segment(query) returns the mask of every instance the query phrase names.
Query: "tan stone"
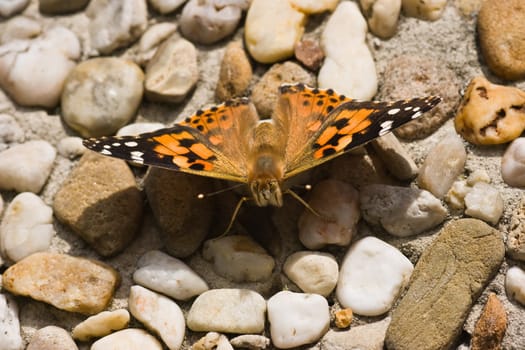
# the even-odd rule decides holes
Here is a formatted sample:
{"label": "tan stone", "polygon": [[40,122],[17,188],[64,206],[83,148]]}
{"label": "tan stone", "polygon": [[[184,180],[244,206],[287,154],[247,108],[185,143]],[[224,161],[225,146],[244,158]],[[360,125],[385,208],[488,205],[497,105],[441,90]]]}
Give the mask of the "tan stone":
{"label": "tan stone", "polygon": [[219,78],[215,92],[215,95],[218,100],[222,102],[233,98],[243,96],[251,81],[253,73],[251,65],[240,41],[230,43],[226,46],[219,74]]}
{"label": "tan stone", "polygon": [[502,349],[502,342],[507,326],[507,317],[504,306],[495,294],[491,293],[489,296],[481,315],[477,322],[472,336],[471,345],[471,350],[498,350]]}
{"label": "tan stone", "polygon": [[346,309],[338,310],[335,314],[335,323],[336,327],[340,329],[349,327],[352,321],[353,317],[353,313],[351,308],[344,308]]}
{"label": "tan stone", "polygon": [[14,294],[25,296],[50,304],[62,310],[87,314],[94,314],[102,311],[109,303],[120,280],[118,272],[108,265],[98,261],[71,256],[64,254],[42,252],[33,254],[13,265],[4,272],[2,280],[3,288]]}
{"label": "tan stone", "polygon": [[525,128],[525,92],[517,88],[504,86],[491,83],[483,77],[476,77],[470,83],[464,96],[455,118],[455,127],[457,132],[468,141],[474,144],[485,145],[507,143],[519,137]]}

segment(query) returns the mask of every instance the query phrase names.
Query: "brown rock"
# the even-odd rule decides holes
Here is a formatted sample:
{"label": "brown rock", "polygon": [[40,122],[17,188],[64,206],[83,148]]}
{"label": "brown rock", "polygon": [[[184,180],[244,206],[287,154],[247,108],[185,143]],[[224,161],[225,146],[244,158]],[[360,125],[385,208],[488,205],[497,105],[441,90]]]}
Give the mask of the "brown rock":
{"label": "brown rock", "polygon": [[481,145],[500,144],[509,142],[519,137],[525,128],[525,92],[517,88],[504,86],[491,83],[483,77],[476,77],[470,83],[464,96],[455,118],[455,128],[458,133],[469,142]]}
{"label": "brown rock", "polygon": [[516,80],[525,78],[525,2],[522,0],[501,0],[499,1],[484,1],[478,15],[478,31],[481,50],[489,68],[497,75],[502,78],[510,80]]}
{"label": "brown rock", "polygon": [[413,271],[407,292],[392,313],[392,320],[386,334],[385,343],[387,349],[406,350],[418,349],[439,350],[450,348],[459,335],[473,303],[478,298],[484,287],[497,272],[504,257],[504,245],[501,233],[478,219],[461,219],[452,221],[444,227],[438,236],[421,256]]}
{"label": "brown rock", "polygon": [[101,262],[93,260],[55,253],[40,252],[30,255],[8,268],[3,274],[2,283],[4,288],[14,294],[25,296],[50,304],[62,310],[87,314],[94,314],[102,311],[109,303],[120,280],[118,272],[111,267]]}
{"label": "brown rock", "polygon": [[351,308],[346,308],[344,309],[338,310],[335,314],[335,323],[336,327],[341,329],[349,327],[352,321],[353,317],[353,313]]}
{"label": "brown rock", "polygon": [[220,69],[218,82],[215,93],[216,97],[219,101],[223,101],[238,97],[243,96],[251,81],[253,73],[250,62],[244,50],[241,42],[237,41],[231,43],[226,46]]}
{"label": "brown rock", "polygon": [[458,96],[457,92],[460,85],[455,72],[447,68],[444,64],[429,57],[405,54],[393,59],[385,69],[382,85],[377,98],[378,100],[393,101],[419,96],[438,95],[444,98],[442,102],[419,118],[398,128],[394,131],[395,135],[401,138],[411,140],[424,138],[430,135],[452,116],[458,101]]}
{"label": "brown rock", "polygon": [[314,85],[314,78],[298,64],[289,61],[282,64],[275,64],[268,70],[254,86],[251,97],[253,102],[262,118],[270,117],[276,104],[278,96],[278,89],[281,84],[288,83],[296,83],[301,82],[310,85]]}
{"label": "brown rock", "polygon": [[318,42],[310,39],[304,39],[297,43],[294,48],[294,54],[296,59],[309,69],[313,71],[317,71],[321,65],[323,61],[325,56],[323,51]]}
{"label": "brown rock", "polygon": [[141,225],[143,200],[132,173],[125,161],[99,155],[93,152],[87,152],[81,159],[78,165],[72,172],[55,196],[53,204],[54,213],[59,220],[69,227],[91,245],[100,255],[111,256],[121,252],[133,238]]}
{"label": "brown rock", "polygon": [[374,150],[381,159],[386,167],[393,176],[400,180],[410,180],[417,176],[418,172],[418,168],[414,161],[404,147],[393,133],[389,133],[372,141],[371,144]]}
{"label": "brown rock", "polygon": [[491,293],[484,308],[480,317],[477,322],[472,336],[471,345],[471,350],[498,350],[502,349],[502,342],[507,326],[507,316],[504,308],[502,304],[494,293]]}
{"label": "brown rock", "polygon": [[199,199],[197,195],[210,193],[214,191],[212,180],[204,177],[181,173],[158,168],[151,168],[145,180],[145,191],[154,216],[160,228],[166,250],[170,255],[181,258],[189,256],[196,251],[209,232],[214,214],[214,202],[212,198]]}

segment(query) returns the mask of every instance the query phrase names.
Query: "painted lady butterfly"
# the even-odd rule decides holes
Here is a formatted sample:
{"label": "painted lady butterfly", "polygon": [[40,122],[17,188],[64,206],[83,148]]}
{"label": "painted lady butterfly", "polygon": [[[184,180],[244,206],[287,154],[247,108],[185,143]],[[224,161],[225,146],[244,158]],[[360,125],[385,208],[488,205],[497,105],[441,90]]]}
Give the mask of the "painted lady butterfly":
{"label": "painted lady butterfly", "polygon": [[439,103],[442,98],[435,96],[390,102],[356,101],[330,90],[316,89],[300,84],[281,86],[277,104],[271,120],[260,120],[253,104],[246,98],[235,99],[205,110],[201,110],[172,127],[136,136],[108,137],[86,139],[83,143],[86,147],[102,154],[146,165],[160,167],[198,175],[234,181],[248,184],[255,203],[259,206],[282,206],[282,184],[284,180],[327,161],[376,138],[418,117]]}

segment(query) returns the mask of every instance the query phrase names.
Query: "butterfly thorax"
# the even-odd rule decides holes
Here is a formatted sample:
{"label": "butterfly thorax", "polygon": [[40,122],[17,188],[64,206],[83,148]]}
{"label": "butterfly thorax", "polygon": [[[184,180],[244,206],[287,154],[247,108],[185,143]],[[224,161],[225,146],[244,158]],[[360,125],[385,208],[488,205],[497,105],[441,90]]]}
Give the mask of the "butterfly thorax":
{"label": "butterfly thorax", "polygon": [[283,203],[282,198],[281,184],[284,174],[284,146],[281,145],[281,138],[273,123],[267,122],[261,122],[254,130],[252,142],[249,146],[250,148],[248,160],[248,183],[255,203],[259,206],[266,206],[271,205],[281,207]]}

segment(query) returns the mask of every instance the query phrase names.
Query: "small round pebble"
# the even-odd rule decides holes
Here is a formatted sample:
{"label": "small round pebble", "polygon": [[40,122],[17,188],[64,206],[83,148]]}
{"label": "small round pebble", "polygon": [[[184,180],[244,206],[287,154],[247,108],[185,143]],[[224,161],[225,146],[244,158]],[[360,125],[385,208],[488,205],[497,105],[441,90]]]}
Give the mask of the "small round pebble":
{"label": "small round pebble", "polygon": [[3,256],[15,262],[20,260],[36,252],[43,251],[47,251],[51,244],[51,240],[55,233],[53,225],[53,213],[51,207],[47,206],[40,197],[30,192],[25,192],[17,195],[11,202],[7,208],[0,226],[0,250]]}
{"label": "small round pebble", "polygon": [[199,78],[199,72],[197,64],[197,51],[194,45],[190,42],[174,34],[161,45],[157,50],[155,54],[146,67],[145,88],[146,97],[152,101],[177,103],[182,101],[186,96],[195,86]]}
{"label": "small round pebble", "polygon": [[200,294],[209,289],[207,283],[189,267],[182,261],[159,251],[149,251],[142,256],[137,263],[138,268],[133,275],[133,281],[148,288],[166,295],[178,300],[186,300],[192,297]]}
{"label": "small round pebble", "polygon": [[216,88],[215,93],[216,98],[220,101],[225,101],[237,97],[243,96],[251,81],[253,74],[251,64],[244,50],[242,43],[238,41],[234,41],[226,46],[219,73],[219,77]]}
{"label": "small round pebble", "polygon": [[388,39],[396,34],[399,15],[401,10],[401,0],[360,0],[360,4],[367,21],[370,31],[375,35],[383,39]]}
{"label": "small round pebble", "polygon": [[129,324],[130,318],[129,312],[125,309],[120,309],[112,311],[104,311],[88,318],[75,326],[72,331],[72,337],[80,341],[87,341],[93,338],[106,336],[114,331],[123,329]]}
{"label": "small round pebble", "polygon": [[25,139],[24,131],[23,130],[13,116],[9,114],[0,113],[0,152],[6,149],[11,146],[15,143],[22,143]]}
{"label": "small round pebble", "polygon": [[494,225],[499,221],[503,213],[504,205],[503,199],[498,189],[491,185],[483,182],[478,182],[469,190],[465,197],[465,207],[466,205],[465,214],[466,214],[472,217],[480,219]]}
{"label": "small round pebble", "polygon": [[455,133],[451,133],[446,136],[436,145],[429,151],[422,165],[419,170],[419,174],[417,179],[419,187],[430,192],[438,198],[443,198],[459,175],[463,173],[467,155],[465,147],[461,139]]}
{"label": "small round pebble", "polygon": [[179,8],[182,4],[186,2],[186,0],[148,0],[148,3],[157,11],[162,14],[167,14],[173,12]]}
{"label": "small round pebble", "polygon": [[76,66],[66,80],[62,97],[62,115],[65,123],[85,137],[95,137],[113,134],[121,127],[128,123],[134,116],[142,98],[144,74],[136,64],[130,61],[113,57],[104,57],[86,60]]}
{"label": "small round pebble", "polygon": [[272,273],[275,263],[274,259],[258,244],[250,236],[233,235],[229,235],[206,241],[203,248],[202,254],[205,259],[213,263],[214,271],[218,274],[231,280],[237,282],[250,282],[263,281],[269,279]]}
{"label": "small round pebble", "polygon": [[26,349],[27,350],[77,350],[78,348],[68,332],[64,329],[56,326],[48,326],[38,330],[33,336],[31,340]]}
{"label": "small round pebble", "polygon": [[371,144],[375,152],[381,159],[386,167],[393,176],[402,181],[411,180],[418,175],[418,167],[405,148],[393,133],[389,133],[372,141]]}
{"label": "small round pebble", "polygon": [[132,315],[149,329],[153,331],[160,336],[160,337],[170,350],[176,350],[180,348],[184,338],[185,332],[185,321],[184,316],[179,306],[173,301],[165,296],[151,291],[140,286],[135,285],[131,287],[128,301],[129,309]]}
{"label": "small round pebble", "polygon": [[525,271],[517,266],[512,266],[507,272],[505,280],[505,286],[508,297],[513,299],[517,301],[523,305],[525,305]]}
{"label": "small round pebble", "polygon": [[407,283],[413,270],[412,263],[396,248],[374,237],[370,236],[362,239],[352,245],[342,261],[336,293],[338,301],[345,307],[349,307],[357,314],[367,316],[376,316],[386,313],[392,306],[399,294]]}
{"label": "small round pebble", "polygon": [[91,0],[85,13],[90,20],[89,25],[90,42],[93,49],[103,54],[107,54],[111,53],[116,49],[127,45],[137,40],[147,27],[147,7],[146,0],[114,0],[110,1],[102,0]]}
{"label": "small round pebble", "polygon": [[294,48],[294,54],[296,59],[309,69],[313,71],[317,71],[321,65],[325,57],[324,53],[318,42],[314,40],[310,39],[303,39],[296,44]]}
{"label": "small round pebble", "polygon": [[403,12],[406,16],[419,18],[420,19],[433,21],[439,19],[442,15],[445,8],[447,4],[447,0],[432,0],[428,1],[412,0],[402,0],[402,6]]}
{"label": "small round pebble", "polygon": [[270,330],[272,343],[278,348],[285,349],[299,346],[317,341],[328,331],[330,319],[328,302],[325,298],[317,294],[310,294],[296,293],[288,291],[281,291],[271,297],[268,301],[268,319],[270,323]]}
{"label": "small round pebble", "polygon": [[347,308],[339,310],[335,313],[335,324],[337,328],[341,329],[348,328],[350,325],[352,321],[353,317],[353,312],[351,308]]}
{"label": "small round pebble", "polygon": [[29,0],[5,0],[0,2],[0,16],[5,17],[11,17],[11,16],[23,11],[29,3]]}
{"label": "small round pebble", "polygon": [[167,22],[160,23],[154,24],[148,28],[144,34],[142,35],[138,45],[138,51],[133,59],[137,63],[142,66],[144,66],[149,62],[156,52],[158,48],[158,46],[175,33],[177,29],[177,25],[175,23]]}
{"label": "small round pebble", "polygon": [[73,136],[69,137],[66,137],[60,140],[57,146],[57,150],[60,155],[66,158],[73,159],[83,155],[87,150],[82,144],[82,138]]}
{"label": "small round pebble", "polygon": [[18,307],[15,300],[12,296],[4,294],[0,294],[0,334],[3,334],[0,338],[0,349],[11,350],[19,350],[23,349],[23,341],[20,332],[20,324]]}
{"label": "small round pebble", "polygon": [[251,334],[242,335],[235,337],[230,340],[231,345],[237,348],[243,348],[251,350],[255,350],[266,349],[270,344],[270,339],[266,337],[261,335]]}
{"label": "small round pebble", "polygon": [[321,215],[321,217],[313,213],[306,207],[298,221],[299,235],[299,239],[303,245],[309,249],[319,249],[329,244],[344,246],[349,244],[357,228],[357,224],[360,218],[359,201],[359,195],[358,191],[348,184],[338,180],[329,179],[318,183],[313,189],[308,200],[308,204]]}
{"label": "small round pebble", "polygon": [[338,279],[338,265],[335,257],[328,253],[307,251],[303,251],[292,254],[287,258],[283,267],[284,273],[303,291],[307,293],[315,293],[327,297],[335,287]]}
{"label": "small round pebble", "polygon": [[208,332],[205,336],[201,338],[195,343],[191,347],[192,350],[233,350],[232,346],[225,335],[215,332]]}
{"label": "small round pebble", "polygon": [[121,330],[104,337],[94,342],[91,346],[90,350],[117,350],[121,349],[132,350],[162,350],[163,348],[162,344],[153,336],[142,329],[132,328]]}
{"label": "small round pebble", "polygon": [[239,333],[244,334],[263,332],[265,323],[266,301],[261,295],[253,291],[246,289],[214,289],[205,292],[198,296],[192,305],[186,319],[188,328],[197,332],[207,332],[211,331],[229,333]]}
{"label": "small round pebble", "polygon": [[14,190],[18,192],[30,192],[39,193],[42,189],[48,178],[51,172],[56,155],[56,151],[54,147],[46,141],[37,140],[35,141],[29,141],[20,145],[16,145],[0,153],[0,189],[7,190]]}
{"label": "small round pebble", "polygon": [[493,84],[483,77],[479,76],[472,79],[463,97],[462,102],[457,111],[455,119],[455,129],[462,137],[473,144],[482,145],[501,144],[509,142],[519,137],[525,129],[525,111],[521,108],[515,107],[525,104],[525,91],[519,89],[515,87]]}
{"label": "small round pebble", "polygon": [[503,179],[509,186],[518,187],[525,187],[525,137],[521,137],[516,139],[509,145],[502,158],[501,165],[501,175]]}

